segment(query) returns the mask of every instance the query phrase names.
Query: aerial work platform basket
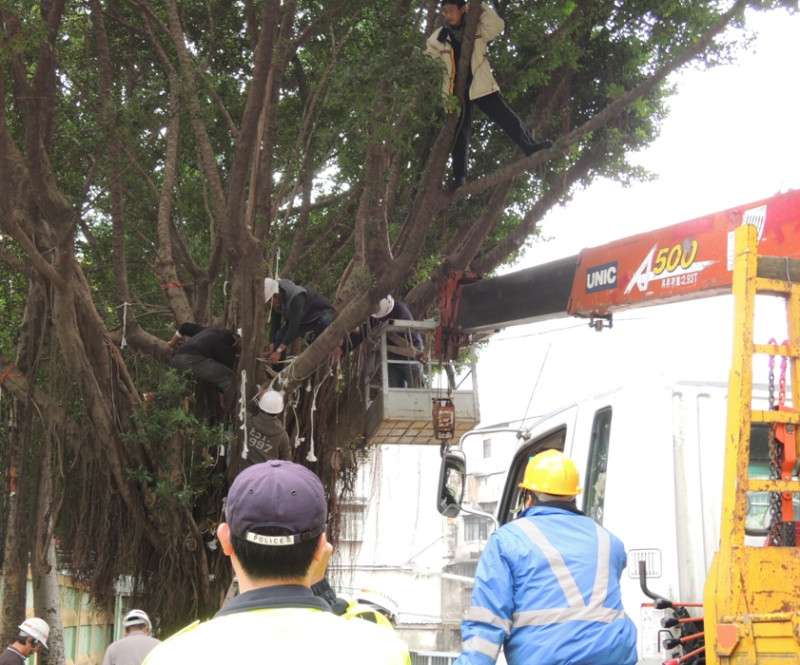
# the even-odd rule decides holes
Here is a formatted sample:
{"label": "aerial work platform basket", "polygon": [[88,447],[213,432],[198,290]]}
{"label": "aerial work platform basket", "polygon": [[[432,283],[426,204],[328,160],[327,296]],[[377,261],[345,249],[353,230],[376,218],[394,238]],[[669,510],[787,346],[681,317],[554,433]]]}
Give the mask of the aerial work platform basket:
{"label": "aerial work platform basket", "polygon": [[[366,437],[371,444],[441,444],[444,436],[456,439],[479,423],[479,408],[475,367],[476,359],[472,349],[464,352],[463,358],[450,362],[440,362],[432,359],[433,338],[437,324],[433,321],[415,321],[391,320],[375,329],[367,340],[370,365],[366,381]],[[452,432],[447,434],[434,426],[434,409],[452,418]],[[411,342],[412,333],[419,333],[424,343],[424,350],[420,353]]]}

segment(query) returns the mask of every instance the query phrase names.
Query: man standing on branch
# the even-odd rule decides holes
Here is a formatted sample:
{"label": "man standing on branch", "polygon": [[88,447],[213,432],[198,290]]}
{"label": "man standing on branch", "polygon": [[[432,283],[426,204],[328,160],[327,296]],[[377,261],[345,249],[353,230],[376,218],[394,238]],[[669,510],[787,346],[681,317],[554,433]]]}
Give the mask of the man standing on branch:
{"label": "man standing on branch", "polygon": [[619,580],[626,564],[624,545],[619,539],[578,510],[575,497],[582,491],[574,461],[559,451],[547,450],[530,459],[521,484],[525,509],[518,519],[504,525],[492,534],[478,562],[470,608],[462,625],[462,652],[455,665],[491,665],[503,648],[508,665],[633,665],[637,662],[635,626],[623,609]]}
{"label": "man standing on branch", "polygon": [[[466,86],[459,124],[451,153],[453,176],[453,189],[463,186],[466,182],[468,152],[474,103],[506,133],[527,156],[553,145],[549,140],[537,142],[524,122],[509,106],[500,93],[500,89],[494,77],[486,54],[488,43],[504,30],[504,22],[493,9],[482,4],[466,79]],[[443,0],[444,19],[441,27],[434,31],[427,40],[426,51],[433,59],[444,63],[443,93],[449,108],[452,96],[457,95],[455,83],[466,21],[466,15],[469,9],[466,0]]]}
{"label": "man standing on branch", "polygon": [[228,493],[225,522],[219,525],[217,533],[224,554],[230,557],[241,593],[227,602],[212,620],[188,627],[156,648],[145,661],[146,665],[172,665],[179,663],[210,665],[230,662],[238,645],[250,665],[289,663],[346,663],[350,665],[410,665],[410,657],[406,646],[392,629],[366,621],[346,619],[333,614],[328,603],[311,592],[311,585],[323,579],[333,549],[326,539],[327,507],[323,485],[317,476],[305,466],[285,461],[275,460],[248,467],[236,477]]}

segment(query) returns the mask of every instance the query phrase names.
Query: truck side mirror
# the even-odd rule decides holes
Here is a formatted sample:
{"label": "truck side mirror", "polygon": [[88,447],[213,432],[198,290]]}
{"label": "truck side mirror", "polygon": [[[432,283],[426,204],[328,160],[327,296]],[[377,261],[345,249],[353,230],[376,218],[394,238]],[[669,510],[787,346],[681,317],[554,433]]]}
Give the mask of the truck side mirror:
{"label": "truck side mirror", "polygon": [[447,451],[443,456],[440,469],[439,484],[437,499],[437,509],[444,517],[458,517],[464,496],[466,476],[466,457],[462,451],[458,450]]}

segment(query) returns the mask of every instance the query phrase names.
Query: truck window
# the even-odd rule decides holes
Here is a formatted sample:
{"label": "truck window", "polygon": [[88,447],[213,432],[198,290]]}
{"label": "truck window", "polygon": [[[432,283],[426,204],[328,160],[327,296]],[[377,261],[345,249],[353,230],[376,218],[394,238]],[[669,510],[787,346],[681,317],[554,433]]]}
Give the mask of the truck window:
{"label": "truck window", "polygon": [[603,525],[603,515],[607,468],[612,408],[609,406],[596,411],[592,426],[590,446],[586,470],[584,476],[584,488],[583,511],[599,524]]}
{"label": "truck window", "polygon": [[516,518],[521,511],[521,492],[519,485],[523,479],[525,470],[530,457],[545,450],[552,449],[563,451],[567,432],[566,427],[562,426],[554,430],[529,441],[517,452],[510,467],[498,514],[499,523],[503,524]]}

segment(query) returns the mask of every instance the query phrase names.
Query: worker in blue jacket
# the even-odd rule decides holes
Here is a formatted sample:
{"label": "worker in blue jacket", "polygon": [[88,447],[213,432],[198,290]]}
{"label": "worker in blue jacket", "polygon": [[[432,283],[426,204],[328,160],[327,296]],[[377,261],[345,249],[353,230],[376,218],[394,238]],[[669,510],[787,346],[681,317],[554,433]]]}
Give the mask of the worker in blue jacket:
{"label": "worker in blue jacket", "polygon": [[508,665],[632,665],[637,662],[635,625],[623,610],[619,581],[626,564],[626,554],[621,541],[577,509],[575,496],[582,492],[574,461],[559,451],[547,450],[531,458],[520,486],[524,491],[525,509],[519,518],[503,526],[492,534],[478,562],[470,609],[462,625],[462,652],[455,665],[488,665],[495,662],[502,648]]}

